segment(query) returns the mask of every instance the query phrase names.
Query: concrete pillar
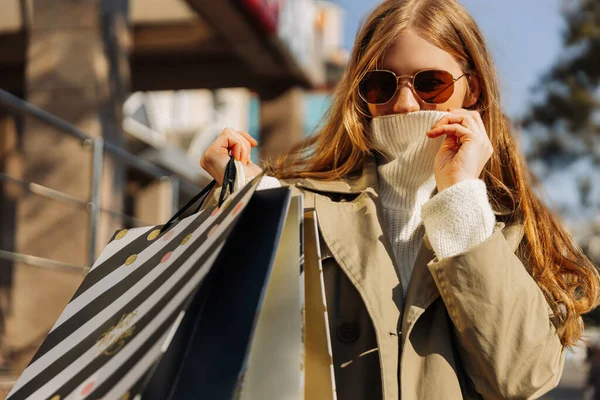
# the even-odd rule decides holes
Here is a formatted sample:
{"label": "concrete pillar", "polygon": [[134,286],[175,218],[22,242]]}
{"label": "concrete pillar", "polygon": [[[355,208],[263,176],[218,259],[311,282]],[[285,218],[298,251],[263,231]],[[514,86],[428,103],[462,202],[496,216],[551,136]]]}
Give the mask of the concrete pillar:
{"label": "concrete pillar", "polygon": [[[21,177],[23,169],[23,158],[19,146],[19,140],[15,118],[7,113],[0,111],[0,173],[17,179]],[[7,326],[7,320],[13,313],[13,287],[15,268],[15,263],[11,260],[0,257],[0,366],[6,367],[9,363],[10,354],[6,336]],[[11,252],[15,251],[15,243],[16,211],[17,200],[22,194],[21,187],[15,183],[0,179],[0,249]],[[2,392],[0,387],[0,397]]]}
{"label": "concrete pillar", "polygon": [[[129,40],[126,17],[128,0],[30,0],[31,14],[26,70],[26,99],[36,106],[46,110],[69,122],[91,136],[103,136],[107,142],[121,144],[120,115],[123,98],[128,88],[127,55]],[[12,354],[12,373],[19,374],[28,362],[83,278],[85,274],[16,264],[13,295],[14,313],[7,323],[7,338]],[[18,199],[16,209],[15,252],[51,259],[75,265],[87,266],[90,247],[89,238],[89,213],[85,205],[79,207],[25,193]],[[32,118],[26,118],[22,139],[23,179],[46,186],[86,202],[90,199],[92,180],[92,152],[83,148],[78,140]],[[102,206],[117,211],[122,210],[124,179],[124,166],[105,155],[102,182]],[[114,230],[122,225],[120,221],[104,214],[100,222],[99,247],[103,247]]]}
{"label": "concrete pillar", "polygon": [[260,137],[259,141],[260,151],[260,159],[265,160],[274,159],[302,140],[303,136],[303,121],[304,111],[303,107],[304,91],[299,88],[291,88],[280,95],[271,99],[261,99],[260,112]]}
{"label": "concrete pillar", "polygon": [[134,216],[145,223],[152,225],[164,224],[172,217],[173,213],[172,207],[173,201],[173,191],[171,182],[168,180],[157,180],[137,189],[134,196]]}

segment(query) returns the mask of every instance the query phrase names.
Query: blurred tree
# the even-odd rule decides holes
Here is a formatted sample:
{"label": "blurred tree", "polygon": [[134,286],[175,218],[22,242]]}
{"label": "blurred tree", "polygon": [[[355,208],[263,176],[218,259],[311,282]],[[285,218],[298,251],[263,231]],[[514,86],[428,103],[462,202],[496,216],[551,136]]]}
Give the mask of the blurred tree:
{"label": "blurred tree", "polygon": [[533,148],[527,158],[540,159],[552,164],[558,163],[567,164],[582,156],[591,156],[595,165],[600,165],[600,109],[599,105],[600,65],[600,0],[567,0],[564,9],[566,28],[564,35],[564,53],[559,62],[543,75],[534,91],[543,98],[533,106],[523,122],[524,126],[530,129],[539,127],[544,129],[544,135],[532,138]]}
{"label": "blurred tree", "polygon": [[[527,155],[527,161],[541,163],[547,171],[556,171],[566,168],[575,161],[584,158],[590,160],[593,167],[589,169],[588,176],[578,176],[577,181],[579,200],[582,208],[600,207],[591,196],[592,190],[592,174],[599,174],[600,160],[600,0],[564,0],[565,5],[563,10],[566,23],[564,34],[564,51],[559,61],[542,76],[534,91],[538,100],[533,105],[521,123],[530,134],[531,145]],[[580,244],[591,260],[599,266],[598,250],[592,244],[600,241],[600,230],[595,227]],[[600,308],[586,317],[588,321],[600,324]]]}
{"label": "blurred tree", "polygon": [[591,180],[588,175],[583,177],[579,177],[577,181],[580,199],[581,204],[585,207],[589,207],[591,204],[590,198],[591,190]]}

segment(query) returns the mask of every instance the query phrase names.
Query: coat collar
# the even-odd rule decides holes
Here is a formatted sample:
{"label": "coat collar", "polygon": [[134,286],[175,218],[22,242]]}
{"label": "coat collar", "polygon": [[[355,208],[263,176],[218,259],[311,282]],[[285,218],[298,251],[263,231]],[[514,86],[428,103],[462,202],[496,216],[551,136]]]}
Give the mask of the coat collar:
{"label": "coat collar", "polygon": [[[365,156],[362,167],[359,171],[352,174],[346,177],[334,180],[321,180],[310,178],[303,178],[294,182],[296,186],[308,190],[325,194],[347,194],[349,195],[362,193],[366,191],[370,191],[377,194],[378,186],[377,163],[376,157],[370,156]],[[437,186],[432,193],[434,197],[438,192]]]}
{"label": "coat collar", "polygon": [[310,178],[300,179],[296,184],[297,186],[314,191],[327,193],[350,194],[358,194],[368,189],[377,190],[377,168],[375,158],[371,156],[366,156],[363,162],[362,169],[355,173],[340,179],[324,181]]}
{"label": "coat collar", "polygon": [[[299,187],[313,191],[325,193],[348,194],[359,194],[369,189],[376,192],[378,187],[377,166],[376,159],[372,156],[366,156],[360,171],[347,177],[335,180],[331,180],[327,181],[310,178],[299,179],[296,184]],[[514,224],[507,226],[501,222],[503,233],[515,252],[524,234],[523,228],[523,224]],[[425,233],[424,242],[427,249],[432,250],[430,241]],[[432,193],[434,197],[438,192],[437,186]],[[494,210],[494,215],[503,215],[503,213]]]}

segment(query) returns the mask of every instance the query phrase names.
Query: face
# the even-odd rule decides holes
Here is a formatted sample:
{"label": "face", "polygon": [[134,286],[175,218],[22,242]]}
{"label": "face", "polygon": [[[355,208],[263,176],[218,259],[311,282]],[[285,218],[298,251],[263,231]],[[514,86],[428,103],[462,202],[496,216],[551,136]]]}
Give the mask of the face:
{"label": "face", "polygon": [[[423,38],[413,29],[408,29],[399,36],[385,54],[382,65],[376,68],[393,71],[397,76],[404,75],[412,76],[421,70],[435,69],[449,71],[456,79],[464,73],[458,62],[447,52],[435,46]],[[443,104],[430,104],[422,102],[412,89],[412,82],[410,78],[400,78],[399,86],[394,98],[385,104],[379,105],[368,104],[369,113],[374,117],[392,114],[405,113],[422,110],[433,110],[446,111],[450,108],[463,108],[471,106],[476,102],[476,97],[472,95],[477,92],[477,88],[469,87],[469,82],[474,82],[465,76],[457,80],[454,84],[454,94]]]}

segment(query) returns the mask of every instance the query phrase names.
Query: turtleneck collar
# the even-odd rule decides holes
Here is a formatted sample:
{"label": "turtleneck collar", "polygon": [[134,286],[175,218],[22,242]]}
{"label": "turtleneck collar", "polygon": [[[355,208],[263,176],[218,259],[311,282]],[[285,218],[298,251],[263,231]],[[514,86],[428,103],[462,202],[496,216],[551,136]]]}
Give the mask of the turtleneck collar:
{"label": "turtleneck collar", "polygon": [[386,158],[377,162],[379,195],[383,206],[388,209],[397,209],[412,210],[418,208],[429,199],[436,186],[433,170],[433,163],[436,155],[447,135],[432,139],[426,136],[426,132],[441,118],[450,113],[438,111],[417,111],[404,114],[396,114],[373,118],[371,122],[371,132],[374,146]]}

